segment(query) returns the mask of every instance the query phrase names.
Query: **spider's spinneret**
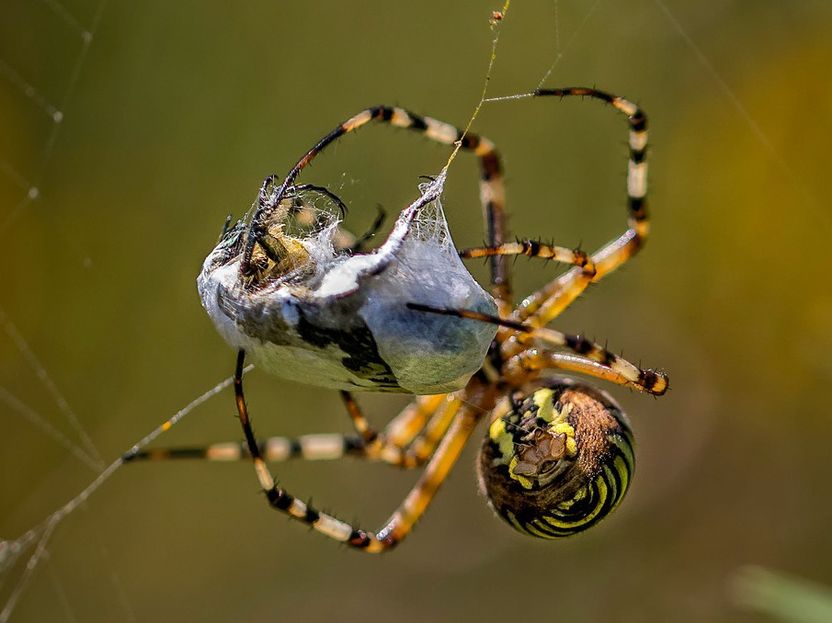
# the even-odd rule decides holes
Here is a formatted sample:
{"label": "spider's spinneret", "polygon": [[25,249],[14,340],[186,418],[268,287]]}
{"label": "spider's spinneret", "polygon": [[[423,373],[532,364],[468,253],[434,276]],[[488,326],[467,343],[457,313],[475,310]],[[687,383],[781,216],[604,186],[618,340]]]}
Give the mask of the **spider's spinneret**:
{"label": "spider's spinneret", "polygon": [[516,529],[525,534],[549,539],[568,536],[590,528],[614,510],[625,495],[634,470],[633,437],[623,411],[606,394],[589,386],[565,380],[555,380],[520,399],[509,413],[493,421],[486,434],[478,465],[480,488],[497,514]]}

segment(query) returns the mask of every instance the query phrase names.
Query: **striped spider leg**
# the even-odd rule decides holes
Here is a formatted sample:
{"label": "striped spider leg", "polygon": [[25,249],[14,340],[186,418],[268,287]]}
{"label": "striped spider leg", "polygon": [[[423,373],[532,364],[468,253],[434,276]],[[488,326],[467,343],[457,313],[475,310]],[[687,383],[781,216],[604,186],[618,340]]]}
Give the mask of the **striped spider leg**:
{"label": "striped spider leg", "polygon": [[[410,303],[408,307],[420,311],[445,315],[494,324],[516,333],[515,339],[497,337],[505,348],[501,349],[502,368],[500,375],[514,380],[518,385],[540,372],[550,369],[560,369],[579,372],[647,393],[659,396],[667,391],[669,384],[667,376],[663,373],[648,369],[643,369],[594,342],[581,336],[564,333],[543,327],[539,327],[470,310],[445,309]],[[553,347],[567,352],[553,351],[546,347]]]}
{"label": "striped spider leg", "polygon": [[[350,456],[406,468],[420,467],[432,454],[439,440],[445,432],[461,401],[453,394],[420,396],[413,400],[381,431],[373,430],[350,392],[340,391],[341,396],[355,428],[353,434],[333,433],[311,433],[296,437],[274,436],[258,440],[257,444],[262,457],[267,462],[280,462],[297,459],[321,461],[338,459]],[[129,453],[123,457],[127,461],[190,460],[195,459],[224,462],[252,459],[246,441],[216,443],[204,446],[189,446],[146,449]]]}
{"label": "striped spider leg", "polygon": [[438,446],[427,463],[421,476],[403,501],[380,530],[372,532],[357,528],[329,514],[319,511],[278,486],[275,482],[261,452],[251,424],[244,395],[242,380],[245,352],[240,350],[238,356],[234,382],[236,403],[248,450],[253,460],[258,479],[271,507],[294,519],[307,524],[317,531],[333,539],[369,553],[379,553],[394,547],[409,534],[415,524],[425,511],[442,483],[446,479],[482,414],[493,406],[495,388],[482,385],[475,390],[478,381],[472,380],[465,389],[466,400],[454,413],[447,431],[441,438]]}
{"label": "striped spider leg", "polygon": [[[261,441],[255,439],[244,396],[242,382],[244,352],[240,350],[234,384],[239,414],[246,439],[244,443],[223,443],[200,448],[175,448],[138,451],[124,455],[124,461],[204,458],[213,461],[229,461],[252,458],[261,485],[271,506],[329,537],[363,551],[377,553],[393,547],[406,536],[423,513],[451,469],[484,410],[471,400],[463,405],[461,397],[453,395],[436,395],[417,398],[380,433],[373,432],[349,393],[341,392],[357,431],[357,435],[325,434],[311,434],[296,438],[274,437]],[[414,468],[427,464],[421,477],[381,530],[373,532],[354,527],[329,514],[321,512],[276,485],[265,463],[298,458],[309,460],[329,460],[341,458],[348,455],[407,468]],[[484,406],[487,399],[484,395],[480,399]]]}

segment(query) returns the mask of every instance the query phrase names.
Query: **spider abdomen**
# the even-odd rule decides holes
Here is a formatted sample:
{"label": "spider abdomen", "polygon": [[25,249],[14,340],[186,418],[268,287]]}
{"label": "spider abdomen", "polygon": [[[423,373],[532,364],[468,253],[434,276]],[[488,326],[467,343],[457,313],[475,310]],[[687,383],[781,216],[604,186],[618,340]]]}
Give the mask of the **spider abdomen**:
{"label": "spider abdomen", "polygon": [[489,428],[481,450],[478,465],[480,488],[497,514],[518,531],[541,538],[558,538],[572,535],[592,527],[614,510],[626,494],[634,469],[633,437],[625,416],[618,405],[607,395],[589,386],[565,380],[551,381],[515,402],[515,407],[507,414],[494,421]]}

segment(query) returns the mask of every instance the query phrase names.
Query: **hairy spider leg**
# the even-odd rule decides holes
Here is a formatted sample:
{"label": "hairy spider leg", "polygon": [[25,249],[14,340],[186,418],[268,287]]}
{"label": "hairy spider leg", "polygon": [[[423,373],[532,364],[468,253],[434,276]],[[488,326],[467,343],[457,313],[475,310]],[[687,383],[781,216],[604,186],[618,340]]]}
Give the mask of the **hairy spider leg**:
{"label": "hairy spider leg", "polygon": [[416,430],[403,439],[392,439],[387,436],[387,428],[379,434],[370,427],[357,402],[349,392],[341,391],[341,395],[362,442],[361,453],[370,460],[380,460],[393,465],[408,468],[419,467],[432,455],[439,441],[443,437],[462,401],[455,393],[421,398],[436,398],[429,404],[436,404],[426,421],[422,420],[421,432],[416,436]]}
{"label": "hairy spider leg", "polygon": [[261,453],[249,418],[243,390],[242,374],[246,352],[241,349],[238,354],[234,382],[235,394],[239,417],[248,448],[253,460],[257,477],[271,507],[309,526],[328,537],[364,552],[379,553],[393,548],[407,536],[426,509],[455,464],[464,446],[483,414],[493,407],[495,393],[493,388],[483,387],[474,395],[468,396],[468,401],[455,414],[450,426],[417,482],[383,527],[376,533],[357,528],[329,514],[321,512],[276,485]]}
{"label": "hairy spider leg", "polygon": [[[504,319],[472,310],[437,308],[410,302],[407,307],[416,310],[495,324],[518,333],[517,344],[524,347],[520,351],[509,341],[503,341],[501,346],[508,346],[504,371],[505,378],[521,383],[531,372],[558,366],[553,364],[562,362],[570,365],[567,369],[597,376],[598,364],[603,372],[602,378],[655,395],[663,395],[669,387],[668,377],[663,373],[648,369],[643,369],[594,342],[578,335],[567,334],[552,329],[536,327],[509,319]],[[575,354],[563,359],[562,354],[528,346],[535,342],[541,343],[570,351]],[[584,367],[575,367],[584,362]]]}
{"label": "hairy spider leg", "polygon": [[640,378],[633,380],[634,375],[628,374],[619,367],[612,367],[579,355],[530,348],[515,355],[505,363],[505,376],[528,379],[534,374],[547,370],[554,369],[575,372],[634,389],[657,396],[664,394],[669,386],[668,377],[663,373],[648,369],[636,368]]}
{"label": "hairy spider leg", "polygon": [[526,239],[495,246],[490,246],[470,248],[457,251],[462,259],[472,259],[497,256],[514,256],[521,255],[555,261],[573,265],[581,268],[590,275],[595,275],[595,267],[590,257],[584,252],[579,249],[570,249],[565,247],[550,245],[536,240]]}
{"label": "hairy spider leg", "polygon": [[627,100],[596,89],[580,87],[554,89],[537,89],[534,96],[577,97],[588,97],[601,100],[626,115],[629,126],[629,154],[627,178],[628,229],[618,238],[607,244],[591,256],[595,269],[594,276],[579,268],[573,268],[523,300],[512,317],[538,327],[547,325],[564,310],[592,283],[597,282],[631,258],[643,247],[649,233],[649,225],[646,196],[647,188],[647,116],[637,105]]}
{"label": "hairy spider leg", "polygon": [[579,249],[570,249],[565,247],[550,245],[536,240],[526,239],[494,246],[487,246],[464,249],[458,251],[460,258],[465,259],[474,259],[478,258],[516,256],[522,255],[532,258],[538,258],[546,260],[551,260],[575,266],[590,279],[595,275],[596,269],[593,260],[584,252]]}
{"label": "hairy spider leg", "polygon": [[[289,172],[271,201],[260,201],[252,219],[248,233],[240,268],[241,274],[248,277],[254,274],[256,267],[252,265],[252,256],[255,247],[267,233],[267,227],[272,210],[291,189],[300,172],[309,165],[313,159],[329,145],[341,137],[373,121],[411,130],[442,144],[453,145],[459,142],[462,149],[473,152],[480,160],[481,175],[480,194],[486,226],[486,237],[488,245],[495,246],[503,243],[507,234],[503,174],[499,156],[494,145],[490,140],[472,133],[466,133],[452,125],[429,117],[421,116],[398,107],[386,106],[374,106],[360,112],[339,125],[324,137],[301,158]],[[494,256],[491,260],[491,282],[494,295],[504,314],[511,310],[511,289],[508,266],[504,258]],[[264,189],[274,178],[267,178]]]}
{"label": "hairy spider leg", "polygon": [[[342,395],[358,434],[326,433],[307,434],[296,437],[274,436],[256,441],[261,455],[266,462],[281,462],[295,459],[312,460],[334,460],[349,456],[387,463],[398,467],[413,468],[422,465],[432,454],[440,438],[447,429],[454,411],[447,405],[459,403],[459,399],[443,394],[418,397],[410,403],[379,433],[372,429],[352,396],[344,391]],[[128,454],[123,457],[126,462],[144,460],[149,461],[198,459],[223,462],[251,459],[246,440],[195,446],[151,448]]]}
{"label": "hairy spider leg", "polygon": [[446,395],[443,402],[432,415],[421,432],[406,446],[388,443],[379,450],[378,457],[385,462],[405,468],[413,468],[421,466],[432,457],[439,443],[448,431],[450,425],[464,401],[458,393]]}

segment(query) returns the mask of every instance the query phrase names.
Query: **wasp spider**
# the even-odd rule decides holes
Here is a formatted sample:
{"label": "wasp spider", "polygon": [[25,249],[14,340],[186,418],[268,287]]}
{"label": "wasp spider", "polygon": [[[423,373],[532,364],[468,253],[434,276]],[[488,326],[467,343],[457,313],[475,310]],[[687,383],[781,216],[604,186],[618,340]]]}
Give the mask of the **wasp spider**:
{"label": "wasp spider", "polygon": [[[251,459],[269,506],[329,537],[365,552],[379,553],[394,547],[407,536],[451,471],[478,422],[486,420],[486,433],[478,463],[479,485],[496,513],[520,532],[543,538],[556,538],[580,532],[595,524],[616,507],[628,488],[634,467],[633,438],[624,414],[610,397],[586,384],[550,375],[554,370],[578,373],[661,396],[669,385],[665,374],[636,366],[586,338],[546,328],[592,283],[598,282],[633,256],[643,246],[649,230],[646,205],[647,145],[646,116],[640,108],[625,99],[591,88],[538,89],[536,97],[586,97],[600,100],[625,116],[629,126],[629,158],[627,179],[628,225],[625,232],[592,254],[530,240],[507,242],[501,163],[491,141],[396,107],[380,106],[366,109],[333,129],[293,167],[278,190],[260,202],[249,226],[239,226],[237,238],[229,243],[238,257],[238,274],[254,286],[288,252],[269,249],[271,218],[281,201],[297,192],[296,177],[324,148],[342,136],[374,121],[413,130],[441,143],[456,144],[478,156],[482,167],[481,198],[485,215],[487,246],[459,251],[460,258],[489,258],[491,292],[496,303],[495,312],[428,305],[416,300],[407,305],[412,312],[451,318],[457,323],[495,326],[496,334],[483,361],[461,389],[449,393],[418,396],[380,432],[372,429],[349,391],[340,390],[356,434],[315,434],[292,438],[256,439],[243,391],[244,348],[238,351],[234,390],[245,442],[216,444],[203,448],[156,449],[128,454],[125,459],[205,458],[211,460]],[[276,484],[266,464],[293,458],[331,459],[350,456],[424,470],[413,488],[379,531],[358,528],[312,507]],[[518,254],[570,264],[568,270],[514,306],[507,259]]]}

